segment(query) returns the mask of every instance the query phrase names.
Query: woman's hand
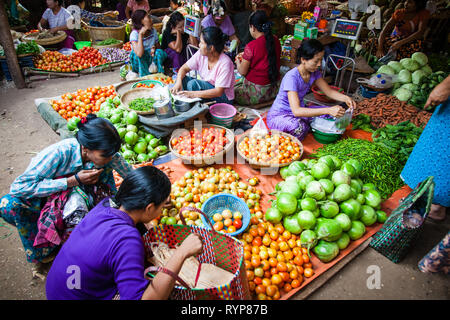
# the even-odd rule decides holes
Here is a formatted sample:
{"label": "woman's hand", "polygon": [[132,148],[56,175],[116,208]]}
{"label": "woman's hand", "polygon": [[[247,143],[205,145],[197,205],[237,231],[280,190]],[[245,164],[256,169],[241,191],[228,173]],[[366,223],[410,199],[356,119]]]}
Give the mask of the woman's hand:
{"label": "woman's hand", "polygon": [[172,94],[176,94],[179,93],[182,89],[182,83],[180,81],[176,81],[176,83],[174,85],[170,90]]}
{"label": "woman's hand", "polygon": [[355,109],[357,106],[356,102],[350,97],[348,95],[347,98],[342,102],[345,102],[348,107],[351,108]]}
{"label": "woman's hand", "polygon": [[435,87],[435,88],[430,94],[428,98],[424,107],[424,109],[429,109],[430,107],[434,107],[439,105],[443,103],[448,99],[450,90],[450,85],[449,87],[450,79],[449,81],[450,76],[440,84]]}
{"label": "woman's hand", "polygon": [[197,255],[201,253],[203,248],[202,240],[200,235],[193,233],[188,236],[182,243],[178,249],[180,253],[182,253],[185,258],[186,259],[192,256]]}
{"label": "woman's hand", "polygon": [[339,106],[332,106],[334,107],[327,108],[326,113],[332,116],[337,118],[342,117],[345,113],[345,109],[343,107]]}
{"label": "woman's hand", "polygon": [[378,58],[382,58],[384,55],[384,51],[382,47],[378,46],[378,48],[376,52],[376,57]]}
{"label": "woman's hand", "polygon": [[179,94],[191,99],[198,98],[198,92],[194,91],[180,91]]}
{"label": "woman's hand", "polygon": [[403,44],[399,41],[395,42],[390,46],[390,51],[396,51],[401,48]]}
{"label": "woman's hand", "polygon": [[139,32],[140,35],[144,35],[148,30],[148,28],[144,25],[143,25]]}
{"label": "woman's hand", "polygon": [[78,172],[78,176],[80,180],[83,184],[90,185],[96,184],[98,181],[100,175],[103,171],[103,169],[93,169],[91,170],[80,170],[82,171]]}

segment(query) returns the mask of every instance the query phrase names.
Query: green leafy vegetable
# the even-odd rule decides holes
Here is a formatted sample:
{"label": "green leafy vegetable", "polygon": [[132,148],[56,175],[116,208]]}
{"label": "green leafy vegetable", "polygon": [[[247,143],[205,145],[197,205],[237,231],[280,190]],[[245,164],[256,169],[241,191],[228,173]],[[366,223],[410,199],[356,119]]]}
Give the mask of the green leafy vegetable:
{"label": "green leafy vegetable", "polygon": [[138,99],[134,99],[129,105],[129,108],[133,110],[140,111],[149,111],[153,110],[153,105],[155,102],[156,101],[152,98],[136,98]]}

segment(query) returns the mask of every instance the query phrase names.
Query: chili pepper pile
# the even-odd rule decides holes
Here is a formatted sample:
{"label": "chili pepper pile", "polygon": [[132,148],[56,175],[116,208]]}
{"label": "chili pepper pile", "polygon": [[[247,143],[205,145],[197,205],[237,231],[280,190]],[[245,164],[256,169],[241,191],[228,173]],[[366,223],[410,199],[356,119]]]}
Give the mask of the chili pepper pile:
{"label": "chili pepper pile", "polygon": [[364,113],[371,117],[371,124],[377,128],[384,127],[389,124],[395,125],[408,120],[418,127],[422,127],[426,125],[432,114],[426,111],[420,110],[413,106],[399,100],[395,96],[383,94],[379,93],[376,97],[370,99],[366,99],[358,103],[354,111],[354,116]]}
{"label": "chili pepper pile", "polygon": [[388,148],[380,144],[364,140],[347,138],[349,139],[343,139],[335,143],[326,145],[318,150],[312,156],[319,158],[326,155],[333,155],[344,162],[350,159],[355,159],[361,162],[363,169],[359,177],[364,181],[372,181],[383,198],[386,199],[394,192],[404,185],[403,181],[401,180],[400,175],[404,165],[400,160],[399,156]]}

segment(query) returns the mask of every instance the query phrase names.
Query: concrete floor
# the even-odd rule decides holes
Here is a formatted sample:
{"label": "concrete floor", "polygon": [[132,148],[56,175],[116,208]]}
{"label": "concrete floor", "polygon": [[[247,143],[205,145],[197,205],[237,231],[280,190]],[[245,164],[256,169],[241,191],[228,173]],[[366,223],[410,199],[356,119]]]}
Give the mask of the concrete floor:
{"label": "concrete floor", "polygon": [[[424,274],[418,270],[417,263],[427,252],[435,246],[450,229],[450,218],[447,214],[447,220],[441,224],[426,222],[423,232],[405,260],[398,264],[394,264],[371,248],[366,249],[310,296],[311,300],[364,299],[450,299],[450,277],[438,274]],[[66,92],[97,85],[107,85],[119,82],[118,72],[91,75],[73,79],[53,79],[32,83],[32,88],[17,90],[11,82],[0,86],[0,131],[2,136],[0,140],[0,195],[6,194],[12,181],[25,170],[30,160],[35,154],[48,145],[59,141],[59,137],[55,134],[40,116],[34,104],[34,99],[39,98],[56,96]],[[0,227],[0,299],[38,300],[45,299],[45,282],[39,279],[32,279],[31,266],[26,261],[24,252],[16,228]],[[370,266],[378,266],[380,271],[380,289],[369,289],[366,282],[371,275],[367,271]]]}

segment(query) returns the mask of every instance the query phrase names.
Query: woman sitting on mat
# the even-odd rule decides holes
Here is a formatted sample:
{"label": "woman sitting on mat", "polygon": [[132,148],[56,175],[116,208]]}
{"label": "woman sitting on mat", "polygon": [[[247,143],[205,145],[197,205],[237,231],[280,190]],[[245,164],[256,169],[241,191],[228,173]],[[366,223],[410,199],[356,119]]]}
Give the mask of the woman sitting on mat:
{"label": "woman sitting on mat", "polygon": [[[235,81],[234,72],[234,65],[230,58],[223,52],[225,44],[228,38],[218,27],[209,27],[202,30],[200,38],[199,50],[181,67],[178,73],[176,82],[172,90],[173,93],[178,93],[186,96],[190,98],[199,98],[220,103],[225,103],[232,104],[234,97],[234,85]],[[202,80],[197,80],[186,75],[192,70],[198,71]],[[188,91],[180,91],[183,89]]]}
{"label": "woman sitting on mat", "polygon": [[183,15],[178,12],[172,13],[165,29],[162,36],[161,47],[168,55],[167,59],[171,68],[175,69],[176,71],[187,61],[186,52],[186,48],[188,44],[191,44],[198,47],[198,40],[194,36],[184,33],[184,25],[185,19]]}
{"label": "woman sitting on mat", "polygon": [[276,129],[293,135],[302,141],[306,136],[310,130],[310,123],[313,117],[328,115],[336,117],[340,117],[344,115],[345,109],[340,106],[326,107],[322,106],[314,107],[307,107],[303,100],[306,95],[314,84],[329,97],[334,100],[344,102],[350,107],[357,106],[353,99],[332,89],[324,80],[319,70],[324,54],[324,47],[318,40],[314,39],[303,41],[297,52],[297,61],[299,65],[288,72],[284,77],[281,83],[279,92],[274,102],[267,115],[267,124],[270,129]]}
{"label": "woman sitting on mat", "polygon": [[140,77],[149,75],[150,73],[149,68],[152,63],[153,59],[155,59],[155,64],[157,65],[159,73],[164,73],[163,64],[168,55],[163,50],[159,49],[160,47],[157,31],[153,27],[153,23],[147,12],[143,10],[137,10],[132,15],[133,30],[130,35],[130,41],[132,46],[132,50],[130,54],[130,61],[133,72],[137,73]]}
{"label": "woman sitting on mat", "polygon": [[[118,152],[122,143],[117,130],[109,121],[90,114],[79,123],[76,138],[65,139],[44,149],[34,157],[25,172],[14,180],[11,186],[9,194],[1,198],[0,209],[0,217],[17,227],[28,262],[34,263],[34,272],[40,272],[41,265],[50,261],[54,252],[65,239],[65,226],[62,222],[62,211],[64,203],[71,192],[79,187],[87,194],[93,197],[95,204],[108,195],[114,194],[116,190],[113,174],[113,169],[117,171],[122,177],[126,177],[132,170],[131,166],[126,162]],[[55,236],[49,239],[50,234]]]}
{"label": "woman sitting on mat", "polygon": [[[59,252],[49,272],[46,287],[47,300],[79,300],[95,299],[109,300],[120,297],[121,300],[159,300],[168,298],[175,284],[175,279],[166,273],[158,272],[156,276],[151,282],[144,278],[145,266],[145,250],[140,231],[145,232],[145,224],[160,216],[162,208],[170,195],[171,183],[167,176],[155,167],[149,166],[137,169],[128,175],[122,183],[115,197],[105,199],[92,210],[74,230],[71,236]],[[199,236],[191,233],[177,249],[165,266],[169,273],[178,275],[185,260],[190,257],[202,252],[202,243]],[[74,284],[68,287],[67,283]]]}
{"label": "woman sitting on mat", "polygon": [[62,6],[62,0],[46,0],[47,6],[48,7],[43,14],[41,19],[38,25],[38,30],[43,30],[47,25],[50,33],[56,33],[59,31],[64,31],[67,35],[66,39],[61,43],[60,47],[72,49],[75,41],[75,35],[73,30],[69,30],[68,25],[69,21],[74,19],[67,9]]}
{"label": "woman sitting on mat", "polygon": [[280,64],[281,46],[277,37],[272,34],[272,23],[269,21],[265,11],[259,10],[252,13],[249,19],[249,27],[251,36],[256,39],[248,43],[243,52],[239,54],[236,59],[237,70],[244,77],[235,85],[235,102],[240,105],[254,105],[269,101],[275,98],[278,92],[280,75]]}

